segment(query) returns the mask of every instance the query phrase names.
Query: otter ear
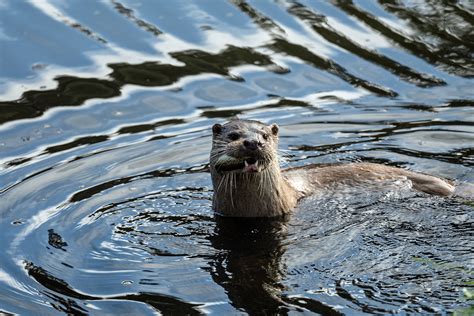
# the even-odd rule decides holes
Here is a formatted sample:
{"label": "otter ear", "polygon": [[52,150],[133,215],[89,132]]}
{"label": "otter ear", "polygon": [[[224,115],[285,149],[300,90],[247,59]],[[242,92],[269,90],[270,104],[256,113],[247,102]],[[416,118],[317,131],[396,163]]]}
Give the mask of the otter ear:
{"label": "otter ear", "polygon": [[270,127],[273,135],[276,136],[278,135],[279,129],[278,125],[276,124],[272,124]]}
{"label": "otter ear", "polygon": [[214,135],[216,135],[221,134],[222,130],[222,128],[223,128],[221,124],[215,124],[214,126],[213,124],[212,130]]}

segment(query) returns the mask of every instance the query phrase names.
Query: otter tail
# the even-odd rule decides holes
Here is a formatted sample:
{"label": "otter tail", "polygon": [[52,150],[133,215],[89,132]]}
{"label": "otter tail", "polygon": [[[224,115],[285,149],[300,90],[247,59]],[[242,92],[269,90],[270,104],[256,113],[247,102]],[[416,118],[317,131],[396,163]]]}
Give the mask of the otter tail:
{"label": "otter tail", "polygon": [[427,193],[435,195],[444,196],[450,196],[455,194],[455,186],[447,181],[433,176],[407,171],[405,175],[412,181],[414,189]]}

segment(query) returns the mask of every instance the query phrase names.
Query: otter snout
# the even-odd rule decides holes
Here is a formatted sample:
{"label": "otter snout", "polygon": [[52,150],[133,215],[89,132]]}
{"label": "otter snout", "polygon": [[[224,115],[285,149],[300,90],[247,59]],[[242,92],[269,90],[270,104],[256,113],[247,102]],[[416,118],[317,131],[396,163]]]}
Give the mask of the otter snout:
{"label": "otter snout", "polygon": [[262,158],[266,150],[265,142],[258,136],[260,135],[249,135],[242,140],[240,146],[240,152],[241,156],[254,157],[258,159]]}
{"label": "otter snout", "polygon": [[263,148],[264,146],[264,145],[261,141],[257,140],[250,140],[246,139],[243,141],[243,145],[245,149],[249,150],[254,151],[260,148]]}

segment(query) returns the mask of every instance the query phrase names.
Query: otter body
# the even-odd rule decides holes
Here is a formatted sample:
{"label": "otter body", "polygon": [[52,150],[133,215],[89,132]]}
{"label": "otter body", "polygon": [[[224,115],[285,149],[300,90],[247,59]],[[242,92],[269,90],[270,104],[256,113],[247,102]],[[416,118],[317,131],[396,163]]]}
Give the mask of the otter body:
{"label": "otter body", "polygon": [[282,216],[291,213],[301,198],[341,184],[353,186],[386,181],[394,181],[404,179],[409,179],[414,189],[435,195],[448,196],[453,193],[454,187],[446,181],[436,177],[417,173],[402,169],[373,163],[354,163],[335,165],[312,165],[281,170],[278,157],[278,126],[274,124],[268,126],[258,121],[244,120],[232,120],[223,125],[217,124],[213,125],[213,140],[210,158],[210,169],[214,189],[213,208],[216,213],[224,216],[245,217],[269,217]]}

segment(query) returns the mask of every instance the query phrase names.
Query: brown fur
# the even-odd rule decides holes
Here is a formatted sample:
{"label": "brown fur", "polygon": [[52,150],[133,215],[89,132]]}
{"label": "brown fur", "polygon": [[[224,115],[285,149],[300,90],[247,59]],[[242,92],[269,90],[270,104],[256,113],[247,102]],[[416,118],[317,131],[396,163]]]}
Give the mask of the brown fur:
{"label": "brown fur", "polygon": [[[290,186],[286,180],[282,177],[279,166],[275,164],[261,173],[255,174],[246,174],[238,173],[231,175],[229,180],[232,186],[216,185],[214,187],[213,209],[218,213],[225,216],[244,217],[268,217],[281,216],[287,214],[296,206],[298,198],[303,195],[297,193],[295,189]],[[213,175],[213,183],[219,183],[223,180],[219,176]],[[259,177],[269,177],[262,181]]]}
{"label": "brown fur", "polygon": [[[439,178],[385,165],[369,163],[356,163],[333,165],[314,165],[280,170],[277,151],[278,143],[278,126],[274,124],[269,127],[258,121],[238,120],[233,120],[223,125],[216,124],[213,128],[213,144],[211,152],[210,167],[214,189],[213,208],[217,213],[225,216],[248,217],[265,217],[282,216],[291,212],[299,199],[328,187],[340,184],[354,186],[370,182],[374,183],[402,179],[409,179],[412,183],[414,189],[435,195],[448,196],[453,193],[454,187],[446,181]],[[255,157],[263,169],[256,173],[244,173],[239,169],[228,172],[219,172],[217,166],[219,157],[225,154],[240,160],[246,157]],[[258,144],[258,149],[250,150],[243,144],[250,141]],[[234,139],[237,132],[239,137]]]}
{"label": "brown fur", "polygon": [[321,165],[311,165],[283,170],[283,174],[287,174],[287,178],[291,179],[295,171],[300,170],[304,170],[308,178],[308,183],[314,191],[322,187],[330,186],[335,183],[339,183],[343,182],[355,185],[362,184],[372,181],[374,182],[378,181],[395,180],[407,178],[411,181],[414,189],[430,194],[444,196],[448,196],[452,194],[454,190],[454,186],[447,181],[433,176],[422,174],[399,168],[373,163],[349,163],[347,164]]}

